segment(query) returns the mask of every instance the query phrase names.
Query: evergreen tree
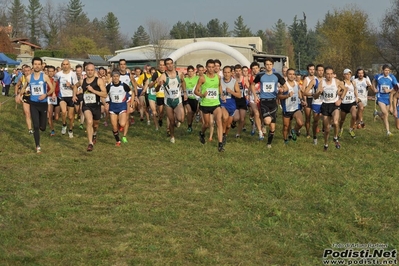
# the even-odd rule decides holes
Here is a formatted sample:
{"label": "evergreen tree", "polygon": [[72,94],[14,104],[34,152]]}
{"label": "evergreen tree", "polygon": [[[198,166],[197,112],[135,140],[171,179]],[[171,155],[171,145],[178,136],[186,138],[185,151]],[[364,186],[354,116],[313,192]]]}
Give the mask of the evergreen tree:
{"label": "evergreen tree", "polygon": [[244,20],[243,20],[242,16],[240,16],[235,20],[234,25],[235,25],[234,30],[233,32],[235,37],[252,37],[253,35],[250,29],[244,24]]}
{"label": "evergreen tree", "polygon": [[27,19],[28,30],[30,39],[30,43],[31,42],[35,44],[38,44],[41,33],[41,17],[43,9],[43,8],[39,0],[29,0],[29,3],[26,9]]}
{"label": "evergreen tree", "polygon": [[12,32],[11,37],[15,38],[24,36],[25,32],[25,22],[26,24],[25,17],[25,8],[23,4],[22,4],[20,0],[14,0],[11,5],[9,9],[9,21],[10,21],[13,28]]}
{"label": "evergreen tree", "polygon": [[148,45],[150,42],[150,38],[149,36],[142,25],[140,25],[134,33],[134,35],[132,39],[132,46],[135,47],[139,46]]}
{"label": "evergreen tree", "polygon": [[118,19],[114,14],[113,12],[108,12],[106,16],[103,19],[104,28],[105,36],[104,35],[106,42],[107,46],[112,53],[116,50],[120,48],[122,48],[121,39],[120,33],[119,30],[120,25]]}

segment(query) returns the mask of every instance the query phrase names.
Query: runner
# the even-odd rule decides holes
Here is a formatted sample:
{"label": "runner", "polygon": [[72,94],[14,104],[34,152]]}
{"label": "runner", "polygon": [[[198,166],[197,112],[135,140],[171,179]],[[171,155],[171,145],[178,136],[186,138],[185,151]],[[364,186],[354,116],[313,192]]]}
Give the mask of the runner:
{"label": "runner", "polygon": [[48,100],[48,121],[51,132],[50,131],[50,136],[55,136],[55,132],[54,127],[53,118],[57,121],[58,121],[60,113],[60,108],[58,98],[59,92],[59,88],[58,84],[55,80],[54,78],[55,72],[55,67],[53,66],[46,66],[48,74],[48,77],[55,87],[55,89],[52,95],[47,98]]}
{"label": "runner", "polygon": [[323,116],[324,132],[324,151],[327,151],[328,147],[328,141],[330,130],[330,125],[333,124],[334,128],[334,137],[333,139],[336,147],[338,150],[341,146],[338,139],[339,128],[340,110],[340,106],[342,101],[346,94],[346,87],[337,79],[333,77],[334,75],[333,69],[330,67],[325,67],[325,79],[318,84],[317,91],[314,96],[317,100],[322,94],[323,98],[323,102],[321,108],[321,112]]}
{"label": "runner", "polygon": [[93,63],[87,63],[86,67],[86,71],[87,77],[83,80],[82,84],[83,96],[83,102],[82,109],[85,117],[88,143],[87,151],[93,151],[93,144],[95,144],[97,139],[97,131],[101,114],[100,97],[106,98],[107,94],[106,89],[103,80],[95,76],[95,67]]}
{"label": "runner", "polygon": [[214,71],[215,61],[209,58],[206,63],[207,73],[200,77],[195,90],[195,94],[201,98],[200,108],[201,108],[204,121],[202,128],[199,134],[201,143],[205,145],[205,132],[210,126],[210,114],[213,114],[217,125],[218,141],[218,148],[219,152],[225,151],[222,142],[223,138],[222,115],[222,110],[221,110],[219,97],[222,93],[220,83],[220,79],[218,75]]}
{"label": "runner", "polygon": [[[130,88],[127,84],[120,82],[120,74],[117,70],[112,73],[112,82],[106,86],[107,93],[109,97],[109,106],[110,120],[112,125],[112,129],[116,142],[116,147],[121,145],[119,134],[119,129],[118,124],[119,122],[119,126],[124,127],[127,122],[127,112],[128,104],[131,100],[129,92],[130,92]],[[127,143],[125,131],[122,140],[125,143]]]}
{"label": "runner", "polygon": [[314,87],[307,86],[311,83],[311,81],[315,80],[315,65],[313,64],[308,64],[307,67],[308,75],[304,80],[303,89],[304,95],[306,99],[306,105],[304,106],[305,116],[305,126],[307,137],[308,138],[310,138],[310,129],[311,113],[312,109],[313,95]]}
{"label": "runner", "polygon": [[191,133],[192,131],[192,124],[194,117],[194,116],[197,111],[198,102],[194,93],[195,87],[198,82],[200,76],[196,76],[194,71],[194,67],[191,65],[187,67],[187,72],[188,76],[185,79],[187,95],[188,96],[187,103],[185,107],[187,114],[187,123],[188,125],[187,132]]}
{"label": "runner", "polygon": [[375,112],[374,115],[377,116],[377,115],[383,120],[385,127],[387,136],[389,137],[393,135],[392,134],[389,129],[389,125],[388,116],[389,116],[388,111],[394,112],[393,107],[393,100],[394,86],[397,85],[397,79],[390,72],[390,68],[388,65],[384,65],[382,68],[383,73],[376,76],[373,82],[376,94],[376,100],[381,111],[379,112]]}
{"label": "runner", "polygon": [[253,117],[251,121],[252,125],[251,135],[255,135],[255,130],[258,130],[259,134],[259,140],[263,140],[264,138],[260,116],[260,102],[256,103],[255,101],[254,94],[256,94],[258,99],[260,98],[260,83],[254,83],[254,79],[256,76],[260,71],[259,63],[255,62],[254,62],[250,65],[252,74],[250,80],[250,100],[249,105],[251,110],[252,116]]}
{"label": "runner", "polygon": [[23,95],[20,97],[19,96],[21,89],[26,83],[26,78],[31,75],[32,71],[31,67],[24,64],[23,69],[23,75],[19,78],[15,87],[15,91],[14,94],[16,95],[15,100],[18,104],[22,102],[24,115],[25,115],[25,119],[29,134],[33,134],[32,123],[30,109],[30,89],[31,88],[27,87]]}
{"label": "runner", "polygon": [[279,91],[279,95],[278,96],[281,101],[282,108],[283,112],[283,133],[284,143],[288,145],[288,135],[292,119],[295,119],[296,123],[295,127],[291,131],[292,140],[296,142],[297,138],[298,132],[303,125],[303,119],[301,109],[301,103],[303,104],[307,103],[305,101],[301,100],[303,96],[298,84],[295,80],[295,70],[290,67],[287,71],[287,80],[286,85],[283,90]]}
{"label": "runner", "polygon": [[[33,133],[35,142],[36,152],[41,154],[40,137],[40,131],[45,131],[47,123],[47,112],[48,108],[47,97],[52,95],[54,91],[54,85],[47,75],[42,72],[42,66],[43,60],[39,57],[32,58],[33,72],[30,76],[26,77],[26,82],[22,88],[20,94],[20,96],[24,95],[27,86],[29,85],[31,94],[29,99],[30,105],[30,111],[32,118],[34,133]],[[49,88],[48,90],[47,85]]]}
{"label": "runner", "polygon": [[222,140],[223,146],[225,146],[227,138],[228,133],[234,116],[236,112],[236,98],[243,97],[240,90],[239,85],[235,78],[232,77],[233,73],[231,66],[225,66],[223,69],[223,77],[221,80],[221,88],[222,92],[221,99],[222,114],[223,128],[223,136]]}
{"label": "runner", "polygon": [[75,68],[75,72],[78,80],[77,87],[77,92],[76,94],[77,100],[75,103],[75,110],[76,114],[79,114],[80,122],[79,128],[83,131],[84,115],[82,111],[83,98],[83,94],[81,85],[86,75],[86,72],[83,72],[83,66],[81,65],[77,65]]}
{"label": "runner", "polygon": [[185,84],[184,75],[177,72],[175,68],[173,60],[170,57],[164,60],[166,67],[166,71],[161,76],[158,80],[156,90],[157,92],[163,86],[165,94],[164,95],[164,102],[166,109],[167,116],[169,120],[170,143],[175,143],[175,139],[174,130],[176,121],[180,123],[184,121],[184,110],[182,102],[182,93],[184,96],[184,100],[187,100],[186,86]]}
{"label": "runner", "polygon": [[235,78],[237,80],[240,89],[241,95],[239,98],[235,98],[236,102],[236,107],[238,111],[238,118],[239,122],[237,130],[236,138],[240,138],[242,131],[245,131],[245,118],[247,110],[248,91],[249,85],[248,77],[244,77],[241,65],[238,64],[234,66]]}
{"label": "runner", "polygon": [[284,89],[288,91],[288,87],[285,85],[286,81],[282,76],[277,73],[273,73],[273,68],[274,62],[272,58],[268,57],[264,60],[265,68],[265,72],[261,72],[257,74],[254,80],[254,84],[260,82],[260,86],[261,90],[260,95],[260,99],[258,97],[255,93],[255,91],[253,91],[255,99],[255,103],[260,101],[261,116],[266,126],[269,126],[269,131],[268,136],[267,147],[270,148],[274,137],[276,123],[277,111],[278,108],[276,99],[278,91],[280,91]]}
{"label": "runner", "polygon": [[150,72],[151,76],[145,83],[145,85],[144,90],[148,91],[148,99],[149,105],[153,119],[154,124],[155,126],[155,130],[158,131],[159,129],[157,119],[158,113],[157,115],[156,100],[156,91],[154,87],[149,87],[149,84],[152,84],[152,76],[156,71],[157,70],[153,67],[151,67]]}
{"label": "runner", "polygon": [[354,79],[354,83],[357,89],[358,93],[358,97],[360,100],[358,103],[358,107],[357,118],[358,128],[364,128],[365,126],[363,119],[364,108],[367,106],[368,94],[368,89],[373,87],[370,81],[370,80],[366,75],[365,77],[365,73],[364,69],[360,68],[359,67],[356,74],[357,78]]}
{"label": "runner", "polygon": [[[313,97],[317,90],[318,85],[324,78],[324,66],[320,64],[319,63],[316,67],[316,75],[318,76],[311,81],[310,82],[305,89],[305,93],[304,94],[312,94],[312,102],[311,106],[313,113],[313,122],[312,126],[313,140],[313,145],[317,145],[318,141],[317,138],[317,134],[319,131],[318,124],[319,126],[319,121],[322,116],[321,111],[321,106],[323,102],[323,99],[321,94],[318,98]],[[307,101],[307,97],[302,100]]]}
{"label": "runner", "polygon": [[55,76],[55,80],[57,80],[60,89],[59,98],[58,100],[60,105],[61,110],[62,122],[62,129],[61,131],[62,135],[65,135],[67,130],[66,120],[68,114],[69,122],[69,129],[68,134],[69,138],[73,138],[74,114],[74,104],[77,100],[76,94],[74,96],[74,91],[76,88],[76,83],[79,83],[75,72],[72,71],[71,66],[69,60],[65,59],[62,63],[62,71],[58,72]]}
{"label": "runner", "polygon": [[344,78],[343,83],[347,90],[347,92],[343,100],[342,101],[340,108],[341,112],[340,127],[340,133],[339,137],[342,137],[343,129],[343,125],[345,121],[346,116],[349,112],[351,115],[351,120],[350,124],[349,133],[352,138],[356,137],[354,130],[356,125],[357,109],[357,105],[360,100],[358,98],[357,88],[355,87],[353,82],[351,80],[351,70],[347,69],[345,69],[343,73],[344,74]]}

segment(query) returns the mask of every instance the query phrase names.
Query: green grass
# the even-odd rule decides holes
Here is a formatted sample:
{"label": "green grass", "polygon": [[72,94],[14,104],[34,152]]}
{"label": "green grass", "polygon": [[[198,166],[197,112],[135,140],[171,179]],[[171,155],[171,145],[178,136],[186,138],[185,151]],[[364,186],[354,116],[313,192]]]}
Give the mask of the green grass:
{"label": "green grass", "polygon": [[[366,110],[366,129],[356,130],[357,138],[352,140],[346,131],[341,141],[342,147],[339,151],[331,144],[328,152],[324,152],[321,144],[314,146],[311,139],[301,138],[284,146],[281,133],[281,115],[278,119],[278,126],[272,149],[266,149],[266,142],[260,142],[248,132],[243,134],[242,139],[234,139],[235,129],[231,132],[225,153],[218,153],[215,141],[202,146],[198,139],[199,124],[194,124],[195,130],[190,136],[184,125],[176,130],[176,144],[171,144],[165,134],[165,126],[157,133],[154,128],[138,121],[130,129],[128,137],[129,143],[116,148],[110,127],[100,126],[98,143],[92,153],[86,153],[87,143],[85,133],[76,127],[74,140],[60,134],[61,124],[57,123],[55,137],[50,138],[48,132],[41,134],[43,154],[35,154],[33,137],[28,135],[21,106],[16,111],[14,102],[9,101],[0,108],[0,265],[275,265],[321,265],[323,250],[335,243],[386,243],[391,248],[398,248],[399,186],[397,181],[399,133],[395,129],[393,138],[386,138],[381,121],[372,122],[372,104]],[[7,98],[0,97],[0,103]]]}

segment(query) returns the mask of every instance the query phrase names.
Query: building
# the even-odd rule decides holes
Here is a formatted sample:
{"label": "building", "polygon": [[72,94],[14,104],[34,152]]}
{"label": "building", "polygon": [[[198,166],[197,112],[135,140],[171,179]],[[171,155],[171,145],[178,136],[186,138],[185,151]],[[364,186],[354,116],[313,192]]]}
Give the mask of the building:
{"label": "building", "polygon": [[15,51],[14,53],[18,55],[27,54],[33,57],[34,57],[34,54],[35,50],[41,49],[41,47],[37,45],[33,44],[28,41],[28,38],[14,38],[16,39],[12,39],[11,42],[13,45]]}
{"label": "building", "polygon": [[[126,60],[129,68],[137,66],[140,67],[147,64],[154,66],[157,60],[156,51],[158,51],[158,58],[165,58],[173,52],[189,44],[199,42],[216,42],[221,43],[233,48],[247,58],[249,62],[258,61],[264,63],[262,59],[269,55],[261,52],[263,49],[261,37],[209,37],[207,38],[185,39],[175,39],[162,41],[162,45],[159,46],[151,45],[136,47],[115,51],[116,55],[108,60],[110,62],[115,64],[122,58]],[[184,70],[189,65],[205,64],[208,59],[218,59],[222,62],[222,66],[229,65],[234,65],[238,63],[231,55],[218,51],[212,49],[210,46],[209,48],[188,53],[176,60],[176,65],[179,69]],[[273,59],[276,61],[275,65],[275,69],[280,71],[283,65],[288,65],[288,57],[285,56],[273,55]]]}

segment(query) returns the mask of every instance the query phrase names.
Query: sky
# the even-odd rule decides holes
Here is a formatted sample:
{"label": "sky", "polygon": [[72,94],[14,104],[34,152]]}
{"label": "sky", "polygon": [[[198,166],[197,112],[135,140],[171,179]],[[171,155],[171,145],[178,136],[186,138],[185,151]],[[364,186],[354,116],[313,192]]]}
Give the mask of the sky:
{"label": "sky", "polygon": [[[157,19],[171,28],[178,21],[186,22],[187,21],[201,23],[205,25],[212,19],[218,18],[220,22],[226,21],[229,25],[229,30],[234,30],[234,22],[238,16],[242,16],[246,25],[255,33],[259,30],[271,29],[280,18],[288,25],[292,24],[295,14],[299,19],[303,18],[303,12],[305,12],[307,20],[308,28],[314,28],[318,20],[322,22],[327,12],[336,9],[341,10],[348,6],[354,4],[369,15],[370,23],[373,28],[378,28],[381,21],[385,13],[392,5],[390,0],[284,0],[280,1],[262,0],[246,0],[242,1],[232,0],[162,0],[148,1],[126,0],[80,0],[85,5],[84,10],[90,19],[103,17],[109,12],[113,12],[118,18],[120,25],[120,30],[122,34],[132,37],[137,28],[141,25],[147,28],[146,24],[149,19]],[[70,0],[50,0],[54,3],[68,3]],[[43,6],[46,0],[41,0]]]}

